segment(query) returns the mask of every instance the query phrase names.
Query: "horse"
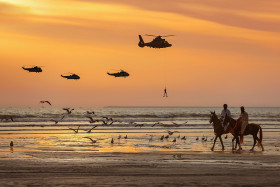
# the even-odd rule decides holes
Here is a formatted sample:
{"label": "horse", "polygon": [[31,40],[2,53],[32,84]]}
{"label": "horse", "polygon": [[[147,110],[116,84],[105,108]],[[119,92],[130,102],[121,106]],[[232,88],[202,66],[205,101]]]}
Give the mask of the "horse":
{"label": "horse", "polygon": [[[229,133],[231,131],[226,131],[225,133],[224,127],[222,125],[221,121],[220,121],[215,113],[215,111],[213,112],[211,112],[210,120],[209,122],[210,124],[214,123],[213,124],[215,136],[214,143],[211,149],[213,152],[217,138],[219,138],[222,146],[222,150],[224,150],[224,147],[223,142],[221,136],[221,135]],[[236,147],[238,143],[239,147],[240,147],[239,137],[236,135],[234,135],[234,138],[232,140],[232,148],[234,151],[234,140],[236,140]]]}
{"label": "horse", "polygon": [[[262,127],[261,129],[260,125],[252,123],[248,124],[244,132],[244,133],[245,134],[241,135],[239,133],[241,130],[241,123],[237,122],[240,121],[240,117],[238,120],[234,120],[234,119],[226,115],[224,119],[223,124],[225,124],[229,123],[231,127],[234,126],[234,128],[232,128],[232,135],[233,133],[235,137],[237,136],[241,136],[240,140],[241,145],[243,141],[243,136],[243,135],[253,135],[254,142],[253,147],[249,150],[252,151],[253,151],[256,143],[257,140],[258,142],[258,147],[262,147],[261,148],[263,152],[264,150],[262,143],[263,136],[262,131]],[[240,145],[239,149],[242,150],[241,146]],[[259,138],[258,135],[257,137],[258,133],[260,133]]]}

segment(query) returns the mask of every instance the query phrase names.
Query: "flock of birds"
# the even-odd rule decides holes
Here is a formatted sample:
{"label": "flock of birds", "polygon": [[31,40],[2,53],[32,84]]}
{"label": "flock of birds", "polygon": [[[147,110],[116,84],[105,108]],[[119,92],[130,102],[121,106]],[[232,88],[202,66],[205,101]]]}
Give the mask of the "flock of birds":
{"label": "flock of birds", "polygon": [[[86,133],[92,133],[94,129],[95,129],[100,126],[110,126],[114,124],[112,123],[119,123],[119,124],[124,123],[126,123],[118,120],[115,120],[111,117],[104,116],[103,115],[101,119],[95,119],[90,115],[94,115],[96,113],[93,111],[86,111],[85,113],[85,117],[88,118],[90,124],[92,124],[97,123],[94,125],[89,129],[84,129],[82,130]],[[169,128],[170,127],[179,127],[183,125],[185,125],[189,122],[185,122],[180,124],[174,122],[173,121],[171,125],[169,124],[164,124],[160,122],[155,122],[154,124],[149,124],[141,123],[141,124],[134,122],[130,121],[132,122],[125,122],[129,125],[133,125],[135,127],[139,127],[148,126],[150,125],[150,127],[161,126]],[[174,143],[178,141],[179,140],[183,141],[187,139],[187,137],[182,135],[182,138],[179,131],[172,131],[168,130],[166,135],[159,136],[159,140],[164,141],[162,140],[167,140],[171,138],[173,138],[172,142]],[[54,122],[55,125],[58,125],[58,123],[62,122],[66,115],[71,115],[72,113],[75,109],[73,108],[61,108],[67,113],[62,115],[59,119],[51,119],[50,121]],[[80,124],[77,128],[74,128],[68,127],[68,129],[73,131],[75,134],[80,132],[80,126],[81,128]],[[8,121],[9,120],[14,121],[14,118],[11,116],[5,116],[1,118],[2,122],[4,120]],[[94,144],[98,141],[89,137],[82,137],[89,140]],[[51,106],[52,106],[51,102],[49,101],[40,101],[40,103],[45,104],[45,103]],[[201,137],[201,141],[203,142],[207,142],[208,138],[203,135],[203,137]],[[150,135],[149,142],[153,141],[154,139],[154,135]],[[114,138],[111,138],[111,145],[115,142]],[[180,134],[175,137],[170,137],[173,135],[178,133]],[[118,140],[122,139],[121,135],[120,134],[117,138]],[[128,139],[128,138],[127,134],[122,138],[124,139]],[[196,137],[195,141],[199,141],[200,139],[199,137]],[[214,137],[209,140],[212,141],[214,140]],[[225,139],[229,138],[226,134]],[[12,142],[10,146],[14,146]]]}

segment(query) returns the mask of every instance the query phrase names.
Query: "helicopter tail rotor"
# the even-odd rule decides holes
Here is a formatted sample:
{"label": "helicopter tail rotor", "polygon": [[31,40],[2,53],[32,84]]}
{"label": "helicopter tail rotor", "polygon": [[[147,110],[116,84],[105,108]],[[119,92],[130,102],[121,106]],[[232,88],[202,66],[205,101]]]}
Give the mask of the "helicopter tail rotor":
{"label": "helicopter tail rotor", "polygon": [[144,47],[145,45],[144,41],[141,35],[139,35],[139,40],[140,40],[138,44],[139,47]]}

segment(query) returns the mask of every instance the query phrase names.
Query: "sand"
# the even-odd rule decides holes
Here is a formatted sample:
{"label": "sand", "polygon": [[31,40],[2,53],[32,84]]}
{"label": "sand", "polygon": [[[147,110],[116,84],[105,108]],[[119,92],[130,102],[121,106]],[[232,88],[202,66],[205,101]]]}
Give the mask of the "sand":
{"label": "sand", "polygon": [[250,185],[255,186],[276,186],[280,184],[280,157],[277,155],[263,155],[260,151],[252,152],[226,152],[218,151],[209,154],[205,154],[197,152],[187,153],[170,152],[166,153],[162,152],[140,153],[102,153],[98,152],[86,153],[64,152],[51,152],[47,153],[33,152],[28,152],[29,158],[20,159],[16,158],[0,158],[0,186],[112,186],[194,186],[246,186]]}

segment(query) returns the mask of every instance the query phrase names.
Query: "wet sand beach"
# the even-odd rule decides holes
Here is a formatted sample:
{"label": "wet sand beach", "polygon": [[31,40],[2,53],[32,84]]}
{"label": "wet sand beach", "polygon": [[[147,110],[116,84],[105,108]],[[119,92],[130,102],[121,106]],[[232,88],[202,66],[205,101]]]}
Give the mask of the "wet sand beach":
{"label": "wet sand beach", "polygon": [[[209,111],[214,109],[203,108],[153,109],[153,116],[149,115],[151,108],[123,110],[106,108],[99,109],[100,113],[93,118],[99,119],[110,114],[113,118],[125,122],[103,127],[102,123],[90,124],[83,111],[67,116],[57,125],[50,121],[57,112],[50,109],[43,109],[32,112],[33,109],[20,110],[12,108],[9,114],[17,116],[14,121],[1,121],[0,126],[0,186],[131,186],[277,186],[280,182],[280,129],[278,112],[271,114],[272,109],[266,109],[266,116],[259,118],[259,113],[265,109],[252,109],[253,120],[263,126],[263,143],[265,151],[261,151],[256,145],[255,151],[250,152],[253,142],[252,136],[245,137],[242,151],[231,151],[231,141],[232,135],[228,134],[228,139],[223,135],[225,150],[221,152],[221,143],[217,141],[215,151],[211,151],[214,136],[213,129],[209,122]],[[161,140],[161,136],[168,136],[168,131],[173,132],[169,137]],[[69,128],[77,129],[79,125],[79,133],[75,132]],[[90,134],[86,132],[97,124]],[[174,127],[174,122],[182,125]],[[136,124],[130,124],[129,121],[136,121]],[[84,137],[90,137],[95,143]],[[15,146],[10,147],[11,140]],[[157,122],[163,123],[152,126]],[[6,114],[9,110],[3,110]],[[113,138],[114,143],[110,143]]]}
{"label": "wet sand beach", "polygon": [[77,153],[57,152],[43,153],[29,152],[30,159],[0,159],[0,186],[88,186],[106,186],[110,185],[123,186],[133,186],[137,185],[142,186],[220,186],[246,186],[250,185],[255,186],[278,186],[280,183],[280,161],[279,156],[263,155],[260,153],[242,153],[222,152],[218,151],[211,154],[191,153],[141,153]]}

